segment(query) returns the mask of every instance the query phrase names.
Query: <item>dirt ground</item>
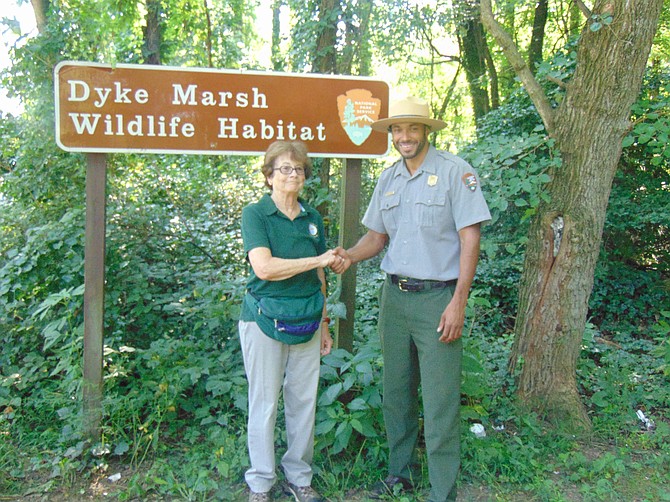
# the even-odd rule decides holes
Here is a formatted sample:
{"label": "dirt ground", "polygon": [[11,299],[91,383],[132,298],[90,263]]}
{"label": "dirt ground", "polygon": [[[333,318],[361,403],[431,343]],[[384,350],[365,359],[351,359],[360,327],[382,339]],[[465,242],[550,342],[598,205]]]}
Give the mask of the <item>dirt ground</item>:
{"label": "dirt ground", "polygon": [[[4,496],[0,493],[0,501],[33,502],[73,502],[110,501],[117,500],[118,493],[125,490],[124,480],[128,480],[131,474],[130,470],[122,471],[114,471],[122,476],[118,481],[110,481],[108,473],[91,480],[87,483],[75,483],[66,489],[52,489],[47,492],[43,491],[45,485],[39,485],[34,489],[19,496]],[[458,502],[519,502],[533,500],[528,494],[521,494],[512,497],[508,494],[501,498],[488,488],[481,486],[477,487],[467,485],[459,487],[459,493]],[[332,502],[366,502],[371,500],[366,495],[365,489],[352,490],[342,496],[328,499]],[[231,495],[222,499],[231,502],[244,502],[248,499],[243,487],[236,487]],[[173,502],[187,500],[180,496],[170,497],[135,498],[129,500],[136,502],[160,501]],[[427,493],[414,494],[401,498],[405,502],[421,502],[427,497]],[[285,495],[277,487],[274,494],[274,500],[278,502],[291,502],[293,498]],[[581,500],[580,496],[574,498],[570,497],[563,500]],[[197,500],[216,501],[216,498]],[[384,500],[395,500],[390,497]]]}
{"label": "dirt ground", "polygon": [[[30,479],[25,479],[25,485],[34,487],[19,496],[0,494],[0,502],[8,501],[25,502],[91,502],[119,500],[119,494],[125,492],[129,481],[135,473],[127,466],[121,464],[110,466],[108,471],[84,480],[75,480],[66,487],[61,485],[49,487],[49,481],[44,473],[33,473]],[[548,500],[527,492],[512,492],[505,490],[503,494],[497,486],[478,486],[466,484],[459,486],[458,502],[539,502]],[[585,499],[578,486],[567,484],[562,479],[554,479],[556,488],[560,487],[560,498],[551,499],[563,502],[581,502]],[[244,485],[232,487],[230,492],[219,498],[199,498],[189,499],[203,502],[246,502],[248,496]],[[351,490],[345,494],[329,498],[329,502],[366,502],[370,500],[362,486],[362,490]],[[123,499],[132,502],[150,502],[161,501],[172,502],[189,500],[176,493],[175,496],[157,496]],[[408,494],[399,499],[389,498],[385,500],[400,500],[404,502],[424,502],[428,496],[427,492]],[[276,502],[289,502],[294,499],[281,493],[281,489],[277,486],[274,493]],[[647,497],[629,497],[609,500],[619,500],[627,502],[650,501]]]}

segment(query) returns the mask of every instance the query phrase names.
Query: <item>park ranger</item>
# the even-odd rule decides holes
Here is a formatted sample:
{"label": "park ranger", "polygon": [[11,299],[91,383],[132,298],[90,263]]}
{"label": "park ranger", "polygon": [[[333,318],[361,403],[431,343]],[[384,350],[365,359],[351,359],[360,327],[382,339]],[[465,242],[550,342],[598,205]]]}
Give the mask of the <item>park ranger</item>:
{"label": "park ranger", "polygon": [[467,162],[447,152],[439,151],[428,142],[428,135],[447,126],[443,121],[430,118],[429,105],[421,99],[409,97],[390,104],[389,117],[372,123],[373,130],[391,134],[393,145],[402,157],[381,174],[362,222],[369,229],[353,248],[335,250],[344,259],[343,268],[376,255],[389,245],[380,266],[387,275],[380,295],[380,313],[378,325],[384,362],[383,390],[384,394],[383,410],[389,447],[388,477],[372,488],[370,495],[376,497],[394,493],[394,489],[412,490],[416,483],[413,467],[419,433],[419,383],[421,387],[431,502],[442,502],[456,499],[456,479],[460,465],[459,415],[462,347],[462,333],[468,296],[477,265],[480,246],[480,224],[490,220],[490,214],[481,190],[477,173]]}

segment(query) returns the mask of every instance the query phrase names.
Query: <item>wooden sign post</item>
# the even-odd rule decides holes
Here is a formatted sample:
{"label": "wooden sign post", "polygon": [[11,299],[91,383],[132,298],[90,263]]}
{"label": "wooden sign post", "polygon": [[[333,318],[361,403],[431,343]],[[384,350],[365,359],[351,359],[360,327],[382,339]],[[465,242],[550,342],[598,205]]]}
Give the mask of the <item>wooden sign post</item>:
{"label": "wooden sign post", "polygon": [[83,413],[84,417],[84,431],[87,436],[98,439],[100,434],[99,429],[102,417],[103,347],[105,259],[106,203],[106,154],[87,154],[86,194],[85,260],[84,321]]}

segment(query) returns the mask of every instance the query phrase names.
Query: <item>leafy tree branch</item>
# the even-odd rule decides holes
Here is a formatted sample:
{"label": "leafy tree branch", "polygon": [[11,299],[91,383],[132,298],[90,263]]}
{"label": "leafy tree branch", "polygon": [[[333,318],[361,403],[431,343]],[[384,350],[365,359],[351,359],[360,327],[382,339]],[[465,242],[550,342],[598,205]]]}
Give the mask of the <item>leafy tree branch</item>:
{"label": "leafy tree branch", "polygon": [[551,135],[554,131],[554,111],[546,95],[525,61],[511,37],[495,19],[493,14],[490,0],[481,0],[481,17],[483,23],[502,48],[508,60],[525,87],[531,99],[535,105],[547,131]]}

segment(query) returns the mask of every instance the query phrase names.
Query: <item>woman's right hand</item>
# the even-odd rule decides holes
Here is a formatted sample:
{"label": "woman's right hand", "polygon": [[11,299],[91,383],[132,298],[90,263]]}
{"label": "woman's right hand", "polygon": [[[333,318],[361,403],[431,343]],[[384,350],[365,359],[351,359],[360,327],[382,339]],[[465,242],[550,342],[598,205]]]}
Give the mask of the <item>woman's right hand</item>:
{"label": "woman's right hand", "polygon": [[339,261],[339,257],[335,255],[334,250],[329,250],[324,253],[318,257],[319,262],[321,268],[331,267],[335,262]]}
{"label": "woman's right hand", "polygon": [[328,251],[319,257],[321,260],[321,268],[329,267],[337,274],[341,274],[348,269],[351,264],[351,261],[346,252],[341,248],[336,248],[336,249]]}
{"label": "woman's right hand", "polygon": [[341,274],[345,272],[351,265],[352,261],[349,255],[342,247],[338,247],[333,250],[335,254],[336,258],[331,265],[331,269],[337,274]]}

